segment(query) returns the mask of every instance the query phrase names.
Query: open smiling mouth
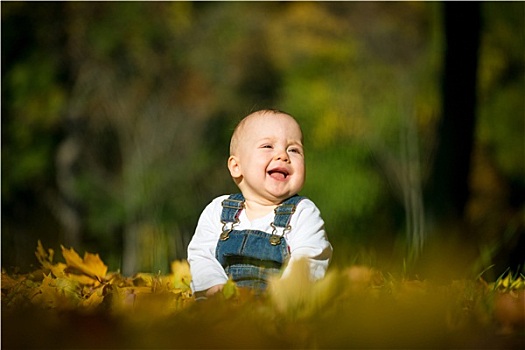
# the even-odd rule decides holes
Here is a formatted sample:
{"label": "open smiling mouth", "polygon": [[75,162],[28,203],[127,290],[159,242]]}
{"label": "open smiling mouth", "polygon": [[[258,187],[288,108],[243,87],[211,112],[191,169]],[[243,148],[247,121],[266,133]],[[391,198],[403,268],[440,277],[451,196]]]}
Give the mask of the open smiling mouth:
{"label": "open smiling mouth", "polygon": [[277,180],[283,180],[287,178],[289,174],[288,173],[285,169],[281,169],[277,168],[279,169],[273,169],[269,171],[268,172],[269,176]]}

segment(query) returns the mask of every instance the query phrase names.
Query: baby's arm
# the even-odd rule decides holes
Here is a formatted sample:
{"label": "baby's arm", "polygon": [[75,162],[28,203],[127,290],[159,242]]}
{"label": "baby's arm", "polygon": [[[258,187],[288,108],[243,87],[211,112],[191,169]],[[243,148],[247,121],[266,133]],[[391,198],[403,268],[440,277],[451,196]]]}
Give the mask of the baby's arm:
{"label": "baby's arm", "polygon": [[283,273],[283,277],[289,273],[289,268],[295,260],[305,257],[309,259],[311,276],[312,280],[316,280],[324,277],[332,256],[332,247],[327,237],[324,227],[324,223],[319,210],[311,200],[307,199],[303,199],[299,204],[295,213],[293,214],[291,223],[292,229],[287,238],[291,253],[291,258],[288,266]]}
{"label": "baby's arm", "polygon": [[[219,216],[213,215],[216,211],[217,201],[213,201],[205,209],[200,217],[193,237],[188,246],[188,260],[192,277],[192,281],[191,286],[196,296],[209,296],[221,290],[223,284],[227,282],[228,278],[223,268],[215,257],[215,251],[220,231]],[[220,207],[220,200],[218,204]]]}

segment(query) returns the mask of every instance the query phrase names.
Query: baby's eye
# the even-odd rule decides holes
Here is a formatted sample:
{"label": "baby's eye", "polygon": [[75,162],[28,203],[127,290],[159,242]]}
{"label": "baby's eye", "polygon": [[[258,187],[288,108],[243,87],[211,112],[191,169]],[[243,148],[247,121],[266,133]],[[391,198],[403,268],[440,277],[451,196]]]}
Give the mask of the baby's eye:
{"label": "baby's eye", "polygon": [[291,148],[287,151],[294,153],[301,154],[301,153],[300,149],[296,148]]}
{"label": "baby's eye", "polygon": [[266,145],[262,145],[261,148],[272,148],[272,146],[268,144],[264,144]]}

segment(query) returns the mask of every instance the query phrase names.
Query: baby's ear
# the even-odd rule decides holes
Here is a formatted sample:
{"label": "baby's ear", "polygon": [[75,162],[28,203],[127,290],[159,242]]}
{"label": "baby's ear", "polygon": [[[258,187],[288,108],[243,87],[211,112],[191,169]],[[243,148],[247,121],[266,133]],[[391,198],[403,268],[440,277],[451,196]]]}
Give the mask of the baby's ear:
{"label": "baby's ear", "polygon": [[235,178],[239,178],[241,175],[241,169],[239,159],[235,156],[230,156],[228,159],[228,168],[232,177]]}

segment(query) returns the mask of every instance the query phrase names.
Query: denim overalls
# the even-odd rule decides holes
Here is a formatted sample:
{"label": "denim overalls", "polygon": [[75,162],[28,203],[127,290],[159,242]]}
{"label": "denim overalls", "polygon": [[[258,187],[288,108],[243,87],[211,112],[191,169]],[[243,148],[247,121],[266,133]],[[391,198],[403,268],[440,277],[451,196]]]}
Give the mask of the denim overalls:
{"label": "denim overalls", "polygon": [[[223,225],[222,232],[216,248],[216,257],[227,273],[239,287],[246,287],[261,290],[266,289],[268,278],[272,275],[278,274],[282,266],[287,260],[289,256],[288,246],[284,234],[291,230],[290,219],[297,205],[304,197],[296,195],[286,200],[274,210],[275,214],[272,226],[273,230],[271,234],[257,230],[235,230],[234,226],[239,222],[239,216],[244,207],[244,197],[240,194],[233,194],[222,202],[221,221]],[[282,234],[278,233],[278,228],[282,230]]]}

